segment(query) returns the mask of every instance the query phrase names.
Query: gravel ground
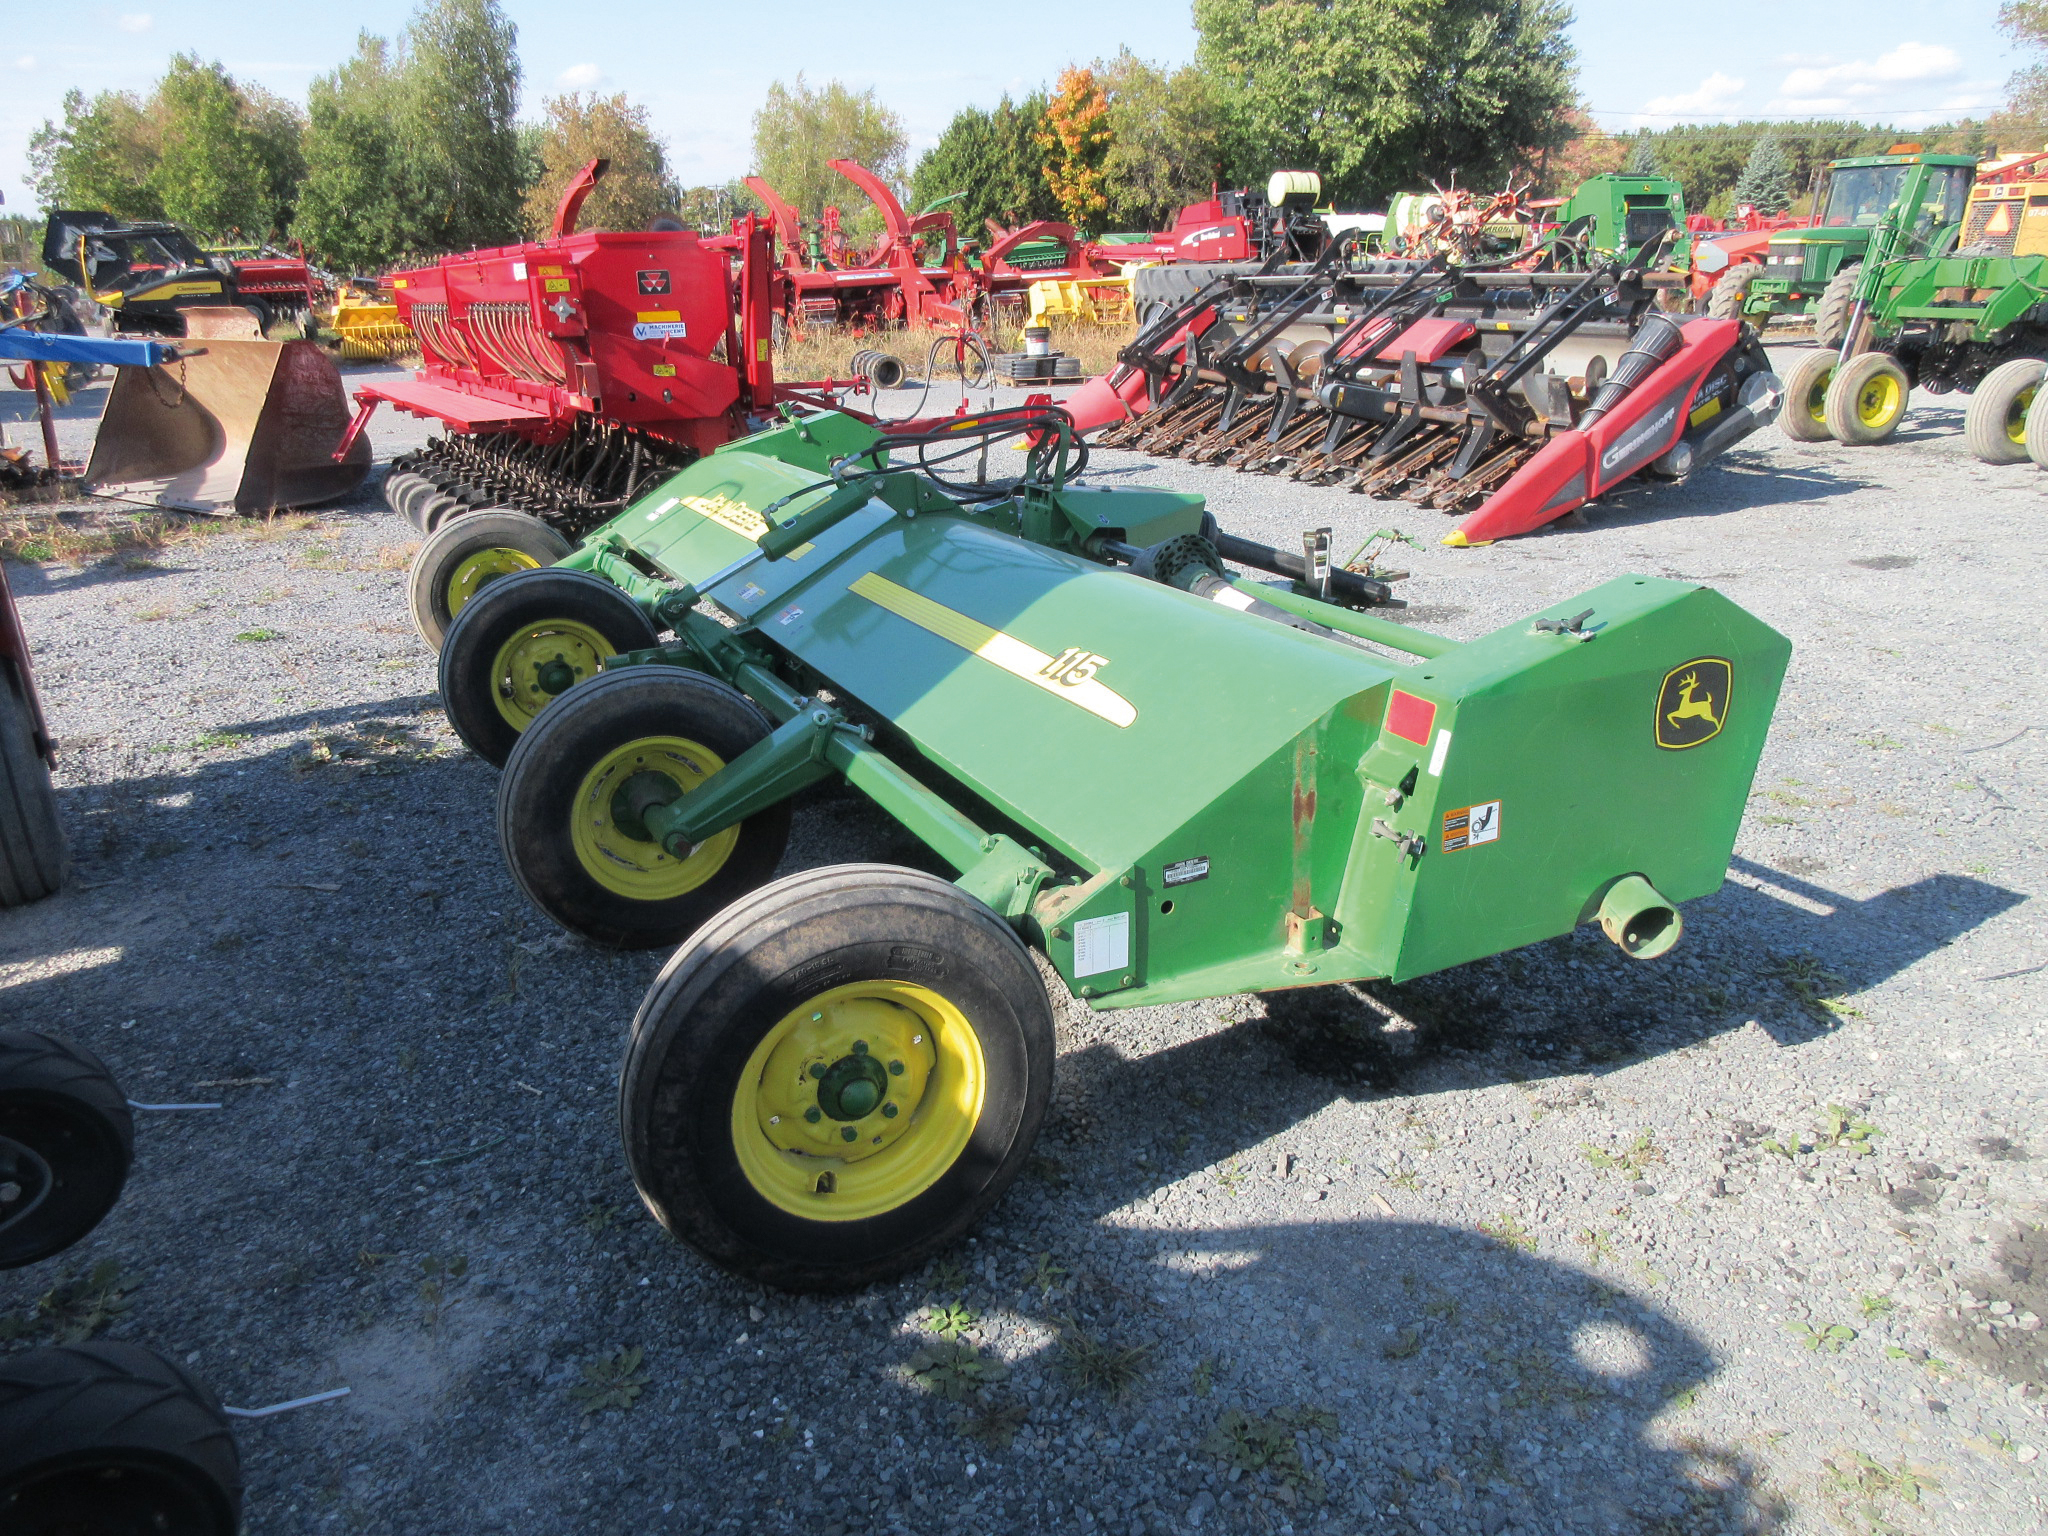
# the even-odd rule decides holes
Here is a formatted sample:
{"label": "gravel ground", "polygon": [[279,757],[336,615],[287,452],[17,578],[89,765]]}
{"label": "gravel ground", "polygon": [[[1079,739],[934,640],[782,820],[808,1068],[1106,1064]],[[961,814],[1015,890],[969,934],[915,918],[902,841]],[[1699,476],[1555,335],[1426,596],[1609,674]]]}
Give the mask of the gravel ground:
{"label": "gravel ground", "polygon": [[[71,1255],[0,1279],[0,1312],[31,1338],[51,1288],[64,1315],[175,1354],[244,1406],[348,1384],[347,1399],[243,1427],[251,1532],[1114,1532],[2039,1532],[2048,1243],[2044,1198],[2043,746],[2041,472],[1977,465],[1962,448],[1959,401],[1922,399],[1899,443],[1861,451],[1761,436],[1685,486],[1619,496],[1573,527],[1481,551],[1443,550],[1440,515],[1252,477],[1101,454],[1098,477],[1204,489],[1228,528],[1290,544],[1303,524],[1416,532],[1409,618],[1466,638],[1624,571],[1706,580],[1794,638],[1794,661],[1727,887],[1687,908],[1687,941],[1664,962],[1632,964],[1591,930],[1406,986],[1338,989],[1101,1015],[1064,1001],[1056,1101],[1032,1171],[974,1237],[926,1272],[849,1299],[795,1299],[739,1284],[668,1241],[636,1205],[615,1140],[613,1078],[626,1024],[661,957],[596,953],[556,933],[513,889],[492,838],[493,772],[453,741],[402,600],[407,528],[368,491],[316,520],[191,539],[144,561],[12,568],[63,755],[58,779],[78,872],[64,895],[0,919],[0,995],[9,1024],[70,1032],[103,1053],[140,1100],[223,1100],[221,1112],[142,1115],[136,1171],[116,1213]],[[895,829],[848,792],[801,807],[787,867],[913,855]],[[388,417],[372,428],[382,458],[421,435]]]}

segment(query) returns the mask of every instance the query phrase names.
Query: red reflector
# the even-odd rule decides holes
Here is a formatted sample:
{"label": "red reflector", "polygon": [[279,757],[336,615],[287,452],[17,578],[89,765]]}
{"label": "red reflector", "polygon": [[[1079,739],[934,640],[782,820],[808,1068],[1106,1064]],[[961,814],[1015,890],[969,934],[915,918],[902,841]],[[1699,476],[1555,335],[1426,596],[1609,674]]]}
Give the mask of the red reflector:
{"label": "red reflector", "polygon": [[1428,744],[1437,707],[1431,702],[1399,690],[1393,690],[1387,712],[1386,727],[1388,731],[1418,744]]}

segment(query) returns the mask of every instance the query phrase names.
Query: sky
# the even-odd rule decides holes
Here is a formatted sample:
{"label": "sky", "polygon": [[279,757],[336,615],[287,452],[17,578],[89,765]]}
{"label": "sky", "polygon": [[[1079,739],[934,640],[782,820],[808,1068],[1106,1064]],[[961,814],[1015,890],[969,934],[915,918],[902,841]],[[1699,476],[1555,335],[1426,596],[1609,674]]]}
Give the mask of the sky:
{"label": "sky", "polygon": [[[503,1],[520,32],[526,115],[537,116],[542,97],[571,89],[624,91],[647,107],[685,184],[720,183],[747,171],[751,116],[772,80],[837,78],[857,89],[870,86],[904,117],[914,154],[934,142],[955,111],[1049,83],[1066,63],[1127,47],[1163,64],[1188,61],[1196,44],[1188,0],[1030,0],[1006,6],[909,4],[901,0],[758,0],[752,4],[633,0]],[[1657,6],[1638,0],[1577,0],[1572,34],[1580,55],[1580,92],[1609,130],[1752,116],[1849,116],[1913,127],[1994,108],[2020,59],[1995,28],[1996,0],[1805,0],[1716,0],[1711,5]],[[390,36],[402,29],[414,0],[357,0],[347,8],[238,0],[136,0],[51,6],[0,0],[0,192],[10,213],[34,208],[25,183],[27,138],[45,118],[58,116],[66,89],[147,91],[174,51],[190,51],[301,102],[309,82],[347,56],[359,29]]]}

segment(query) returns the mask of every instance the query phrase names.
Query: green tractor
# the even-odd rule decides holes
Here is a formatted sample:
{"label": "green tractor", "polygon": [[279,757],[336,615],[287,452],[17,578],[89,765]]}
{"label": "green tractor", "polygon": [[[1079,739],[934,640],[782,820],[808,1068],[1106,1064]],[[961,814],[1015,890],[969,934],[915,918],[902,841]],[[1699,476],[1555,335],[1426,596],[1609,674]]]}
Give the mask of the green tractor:
{"label": "green tractor", "polygon": [[1764,263],[1742,262],[1727,268],[1708,297],[1708,313],[1715,318],[1744,318],[1761,329],[1773,315],[1812,313],[1817,343],[1823,348],[1840,347],[1860,274],[1869,262],[1931,254],[1944,232],[1960,222],[1977,165],[1973,156],[1928,154],[1900,145],[1894,153],[1832,161],[1819,203],[1821,213],[1814,224],[1773,234]]}
{"label": "green tractor", "polygon": [[2048,153],[1988,170],[1946,228],[1931,241],[1904,238],[1889,225],[1862,266],[1836,347],[1816,349],[1788,371],[1781,427],[1794,440],[1873,444],[1889,440],[1900,429],[1913,387],[1935,394],[1968,392],[1964,434],[1971,452],[1985,463],[2048,462],[2048,406],[2038,407],[2048,342]]}
{"label": "green tractor", "polygon": [[[498,576],[464,604],[442,641],[441,690],[457,732],[504,769],[496,798],[500,847],[527,897],[569,930],[603,946],[675,948],[632,1023],[618,1100],[626,1158],[645,1205],[666,1227],[729,1271],[790,1290],[848,1289],[903,1271],[957,1238],[998,1200],[1025,1163],[1051,1096],[1055,988],[1101,1011],[1437,971],[1597,924],[1630,957],[1652,960],[1680,937],[1679,903],[1720,887],[1789,656],[1789,642],[1721,595],[1691,582],[1627,575],[1462,644],[1360,610],[1386,592],[1331,563],[1324,529],[1296,556],[1222,532],[1194,493],[1073,484],[1080,449],[1064,412],[1029,406],[885,435],[841,413],[811,413],[717,450],[636,498],[555,565]],[[858,863],[783,875],[794,798],[827,783],[863,796],[921,848],[902,864]],[[1018,480],[989,485],[967,467],[1021,431],[1035,443]]]}

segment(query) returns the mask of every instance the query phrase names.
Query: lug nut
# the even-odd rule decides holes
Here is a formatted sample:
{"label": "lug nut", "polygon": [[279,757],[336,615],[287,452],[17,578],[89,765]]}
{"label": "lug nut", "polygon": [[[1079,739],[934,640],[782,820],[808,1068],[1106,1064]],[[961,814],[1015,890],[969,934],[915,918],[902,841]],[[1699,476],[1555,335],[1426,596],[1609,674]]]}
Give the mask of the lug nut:
{"label": "lug nut", "polygon": [[818,1107],[814,1106],[805,1111],[805,1120],[810,1123],[815,1124],[819,1122],[822,1117],[822,1112]]}
{"label": "lug nut", "polygon": [[851,1125],[842,1127],[841,1135],[843,1140],[851,1142],[858,1138],[858,1131]]}
{"label": "lug nut", "polygon": [[906,1069],[903,1063],[899,1060],[892,1060],[888,1065],[888,1071],[892,1076],[902,1076]]}
{"label": "lug nut", "polygon": [[868,1051],[868,1044],[863,1040],[855,1040],[852,1045],[851,1050],[853,1055],[865,1055]]}
{"label": "lug nut", "polygon": [[882,1113],[885,1118],[894,1118],[899,1114],[898,1107],[893,1103],[885,1103],[882,1108]]}
{"label": "lug nut", "polygon": [[823,1063],[813,1063],[808,1069],[810,1076],[814,1079],[822,1079],[826,1074],[827,1069]]}

